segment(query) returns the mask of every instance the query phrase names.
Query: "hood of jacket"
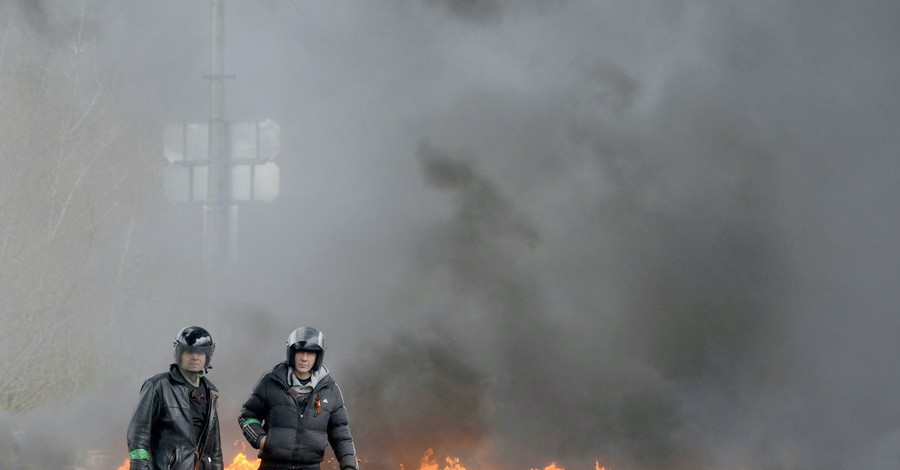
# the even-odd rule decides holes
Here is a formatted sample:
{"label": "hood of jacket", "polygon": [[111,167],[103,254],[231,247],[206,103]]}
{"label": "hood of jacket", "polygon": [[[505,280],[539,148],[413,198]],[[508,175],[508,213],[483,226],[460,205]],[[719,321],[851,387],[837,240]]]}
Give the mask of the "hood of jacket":
{"label": "hood of jacket", "polygon": [[[288,374],[292,372],[286,362],[282,362],[277,364],[273,367],[272,371],[267,374],[269,378],[277,382],[286,390],[291,386],[288,380]],[[328,383],[333,383],[333,379],[331,377],[327,368],[323,364],[320,369],[312,373],[310,384],[314,390]]]}

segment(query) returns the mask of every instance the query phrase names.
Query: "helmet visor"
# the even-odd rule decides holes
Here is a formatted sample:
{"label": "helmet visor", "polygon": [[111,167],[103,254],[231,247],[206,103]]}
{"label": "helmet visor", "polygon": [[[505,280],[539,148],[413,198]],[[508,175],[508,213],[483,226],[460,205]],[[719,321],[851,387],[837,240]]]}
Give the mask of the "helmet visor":
{"label": "helmet visor", "polygon": [[175,348],[181,353],[200,353],[208,355],[206,356],[211,356],[214,350],[214,346],[210,345],[198,346],[187,346],[178,344]]}
{"label": "helmet visor", "polygon": [[215,345],[189,346],[177,343],[175,348],[176,352],[176,356],[179,361],[181,360],[181,356],[185,353],[189,353],[204,354],[206,357],[207,365],[212,357],[215,349]]}

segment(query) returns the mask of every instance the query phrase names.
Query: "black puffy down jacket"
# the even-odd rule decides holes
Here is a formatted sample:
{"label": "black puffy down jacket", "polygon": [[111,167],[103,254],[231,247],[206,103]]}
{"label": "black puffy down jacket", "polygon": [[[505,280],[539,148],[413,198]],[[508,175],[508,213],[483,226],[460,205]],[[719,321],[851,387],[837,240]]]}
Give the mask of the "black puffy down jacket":
{"label": "black puffy down jacket", "polygon": [[258,456],[262,461],[262,467],[293,469],[318,466],[323,461],[326,444],[330,444],[341,470],[358,469],[356,453],[349,427],[349,422],[340,388],[323,367],[324,375],[320,377],[304,406],[288,392],[290,388],[287,382],[288,367],[286,363],[280,363],[270,372],[263,375],[256,384],[249,398],[244,404],[238,420],[244,434],[250,444],[258,449],[262,436],[266,436],[265,446],[259,450]]}

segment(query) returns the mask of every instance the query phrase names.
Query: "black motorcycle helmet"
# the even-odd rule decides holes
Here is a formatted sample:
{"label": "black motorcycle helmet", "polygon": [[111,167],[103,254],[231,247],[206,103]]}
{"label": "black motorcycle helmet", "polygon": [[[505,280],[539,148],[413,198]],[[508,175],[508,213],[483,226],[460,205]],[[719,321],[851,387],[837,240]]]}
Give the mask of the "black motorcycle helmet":
{"label": "black motorcycle helmet", "polygon": [[183,328],[179,331],[173,344],[175,363],[181,367],[181,357],[184,352],[193,352],[204,353],[206,356],[204,369],[210,368],[210,364],[215,348],[215,344],[210,334],[204,328],[197,326],[188,326]]}
{"label": "black motorcycle helmet", "polygon": [[292,369],[294,366],[294,354],[298,351],[310,351],[316,353],[316,359],[311,371],[317,371],[322,366],[325,347],[325,342],[323,334],[317,329],[309,327],[303,327],[295,330],[291,333],[286,343],[286,349],[287,363]]}

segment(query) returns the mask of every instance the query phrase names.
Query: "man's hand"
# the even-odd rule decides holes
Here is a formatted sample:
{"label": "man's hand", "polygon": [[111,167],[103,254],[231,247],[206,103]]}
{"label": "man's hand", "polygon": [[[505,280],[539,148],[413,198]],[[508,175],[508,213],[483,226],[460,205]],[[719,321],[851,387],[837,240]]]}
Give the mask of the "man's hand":
{"label": "man's hand", "polygon": [[265,444],[265,443],[267,436],[264,435],[260,440],[260,444],[259,448],[261,449],[264,448]]}
{"label": "man's hand", "polygon": [[144,460],[130,459],[129,470],[150,470],[150,464],[149,460]]}

